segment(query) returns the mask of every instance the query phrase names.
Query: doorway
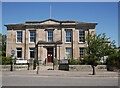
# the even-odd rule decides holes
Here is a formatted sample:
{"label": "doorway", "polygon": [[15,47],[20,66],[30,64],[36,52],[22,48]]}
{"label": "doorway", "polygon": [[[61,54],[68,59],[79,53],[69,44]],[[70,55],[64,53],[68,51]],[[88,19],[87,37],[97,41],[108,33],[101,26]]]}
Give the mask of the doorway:
{"label": "doorway", "polygon": [[49,63],[53,63],[53,47],[49,47],[48,49],[47,47],[47,62]]}

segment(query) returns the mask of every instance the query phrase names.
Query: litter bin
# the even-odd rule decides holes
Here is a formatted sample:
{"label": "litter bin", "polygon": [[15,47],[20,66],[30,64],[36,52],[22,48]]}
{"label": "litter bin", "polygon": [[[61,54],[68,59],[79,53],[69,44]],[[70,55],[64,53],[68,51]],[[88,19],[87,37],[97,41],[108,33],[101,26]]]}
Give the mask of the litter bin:
{"label": "litter bin", "polygon": [[69,70],[69,65],[68,60],[60,60],[59,69],[60,70],[70,71]]}

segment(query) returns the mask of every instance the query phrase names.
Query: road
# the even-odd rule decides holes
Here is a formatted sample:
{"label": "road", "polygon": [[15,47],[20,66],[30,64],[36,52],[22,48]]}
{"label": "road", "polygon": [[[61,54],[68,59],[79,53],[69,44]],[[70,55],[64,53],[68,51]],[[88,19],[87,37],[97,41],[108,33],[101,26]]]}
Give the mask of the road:
{"label": "road", "polygon": [[64,77],[60,76],[49,76],[33,75],[30,74],[34,74],[32,72],[26,75],[25,75],[20,72],[20,73],[19,75],[19,71],[16,73],[11,73],[9,72],[4,74],[4,73],[3,71],[2,85],[5,86],[118,86],[118,77],[98,77],[100,76],[96,77],[72,77],[62,76]]}

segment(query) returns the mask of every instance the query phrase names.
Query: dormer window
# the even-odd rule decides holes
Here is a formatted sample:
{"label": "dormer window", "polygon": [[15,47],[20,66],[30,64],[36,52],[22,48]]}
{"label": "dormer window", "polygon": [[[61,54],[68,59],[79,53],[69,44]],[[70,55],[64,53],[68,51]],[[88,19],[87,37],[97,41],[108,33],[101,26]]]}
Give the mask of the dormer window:
{"label": "dormer window", "polygon": [[52,42],[53,40],[53,31],[49,30],[51,31],[48,31],[48,42]]}

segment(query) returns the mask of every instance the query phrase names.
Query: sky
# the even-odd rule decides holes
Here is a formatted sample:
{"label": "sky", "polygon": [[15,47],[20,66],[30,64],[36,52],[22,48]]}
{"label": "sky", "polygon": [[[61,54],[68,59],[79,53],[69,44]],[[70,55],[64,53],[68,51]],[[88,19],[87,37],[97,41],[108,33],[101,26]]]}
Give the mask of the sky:
{"label": "sky", "polygon": [[107,37],[111,37],[110,41],[115,40],[116,42],[117,47],[118,45],[118,3],[116,2],[3,2],[2,5],[2,33],[6,35],[7,29],[4,25],[4,24],[8,24],[23,23],[26,21],[40,21],[45,20],[50,18],[50,5],[52,6],[51,13],[52,19],[57,20],[73,20],[81,22],[85,22],[98,23],[98,24],[96,27],[96,34],[105,33],[106,33]]}

